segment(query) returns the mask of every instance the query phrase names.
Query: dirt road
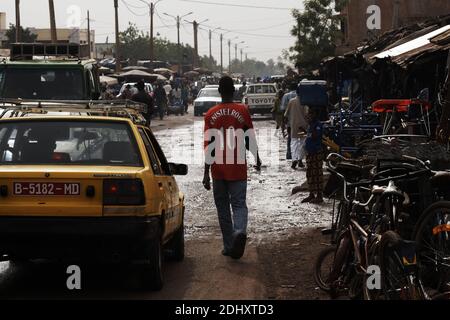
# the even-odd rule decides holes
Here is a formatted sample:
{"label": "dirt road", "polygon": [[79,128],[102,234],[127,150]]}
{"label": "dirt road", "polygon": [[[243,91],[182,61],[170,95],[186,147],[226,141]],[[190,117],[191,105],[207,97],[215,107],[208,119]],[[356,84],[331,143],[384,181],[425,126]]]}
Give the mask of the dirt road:
{"label": "dirt road", "polygon": [[316,288],[312,276],[313,260],[326,241],[319,230],[330,223],[330,204],[320,205],[304,205],[299,202],[307,194],[303,193],[291,196],[291,189],[305,181],[305,171],[293,171],[285,160],[285,141],[273,132],[274,122],[267,120],[255,121],[264,166],[261,174],[250,168],[248,193],[249,217],[249,243],[244,257],[239,262],[220,255],[222,245],[212,193],[204,190],[201,183],[202,175],[202,119],[189,115],[182,117],[172,116],[166,120],[153,122],[152,127],[170,161],[189,164],[189,176],[177,178],[181,189],[186,195],[186,259],[181,263],[167,262],[165,270],[166,285],[161,292],[151,293],[136,290],[138,279],[135,272],[125,267],[109,265],[82,265],[82,290],[73,292],[66,289],[66,265],[47,262],[37,262],[15,265],[6,262],[0,263],[0,298],[26,298],[151,299],[323,299],[327,297]]}

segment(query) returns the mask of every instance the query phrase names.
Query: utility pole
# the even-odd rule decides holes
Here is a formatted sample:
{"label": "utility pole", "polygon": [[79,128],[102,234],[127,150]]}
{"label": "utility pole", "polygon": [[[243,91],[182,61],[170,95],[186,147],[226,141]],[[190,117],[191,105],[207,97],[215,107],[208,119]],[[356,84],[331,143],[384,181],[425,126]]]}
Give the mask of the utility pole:
{"label": "utility pole", "polygon": [[229,68],[228,68],[229,70],[228,71],[231,76],[231,40],[228,40],[228,49],[229,53],[228,51],[229,55]]}
{"label": "utility pole", "polygon": [[221,68],[221,73],[223,73],[223,34],[220,34],[220,52]]}
{"label": "utility pole", "polygon": [[57,35],[56,24],[55,15],[54,4],[53,0],[49,0],[49,4],[50,20],[51,35],[51,39],[52,43],[57,43]]}
{"label": "utility pole", "polygon": [[154,19],[153,21],[154,13],[154,6],[153,1],[150,5],[150,61],[154,61],[154,34],[153,36],[154,30]]}
{"label": "utility pole", "polygon": [[20,0],[15,0],[15,4],[16,22],[16,33],[15,38],[16,43],[17,43],[21,42],[21,33],[20,12]]}
{"label": "utility pole", "polygon": [[209,56],[212,63],[212,32],[210,28],[209,33]]}
{"label": "utility pole", "polygon": [[179,59],[178,57],[179,71],[179,75],[181,76],[183,72],[182,69],[182,53],[180,39],[180,19],[184,17],[193,14],[193,12],[189,12],[189,13],[182,16],[180,17],[178,14],[176,17],[167,13],[164,13],[164,15],[166,15],[175,19],[176,20],[177,30],[177,39],[178,49],[178,53]]}
{"label": "utility pole", "polygon": [[183,60],[181,47],[180,38],[180,16],[178,15],[176,19],[177,21],[177,40],[178,56],[179,67],[178,69],[180,77],[183,73]]}
{"label": "utility pole", "polygon": [[92,57],[91,53],[92,49],[91,42],[91,37],[90,20],[90,13],[88,9],[87,14],[87,20],[88,42],[89,54],[89,58],[91,58]]}
{"label": "utility pole", "polygon": [[209,20],[210,19],[206,19],[201,22],[198,22],[195,20],[192,22],[185,20],[186,22],[191,24],[193,25],[194,39],[194,43],[193,62],[193,67],[199,66],[199,58],[198,39],[198,31],[199,25]]}
{"label": "utility pole", "polygon": [[115,38],[116,46],[115,44],[116,50],[116,72],[120,72],[121,71],[120,54],[120,45],[119,28],[118,9],[118,0],[114,0],[115,16]]}
{"label": "utility pole", "polygon": [[141,2],[145,4],[149,7],[150,27],[150,55],[149,57],[150,61],[154,61],[155,57],[154,52],[154,14],[156,5],[163,0],[159,0],[154,3],[152,2],[150,3],[144,0],[140,0]]}
{"label": "utility pole", "polygon": [[194,50],[193,65],[194,69],[197,65],[198,67],[198,25],[197,21],[194,20],[193,22],[194,36]]}

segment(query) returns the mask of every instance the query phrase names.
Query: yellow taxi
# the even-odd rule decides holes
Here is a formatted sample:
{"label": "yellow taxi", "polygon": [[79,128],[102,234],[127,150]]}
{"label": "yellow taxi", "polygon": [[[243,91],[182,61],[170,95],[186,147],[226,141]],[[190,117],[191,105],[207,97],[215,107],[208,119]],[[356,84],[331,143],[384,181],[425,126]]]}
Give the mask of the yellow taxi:
{"label": "yellow taxi", "polygon": [[5,106],[0,121],[0,256],[4,260],[16,260],[44,258],[95,259],[99,258],[121,262],[131,262],[141,264],[143,287],[158,290],[163,287],[163,251],[170,251],[172,258],[181,261],[184,257],[184,196],[178,188],[174,175],[187,175],[187,165],[169,163],[151,130],[142,124],[145,120],[137,107],[109,105],[105,102],[73,103],[26,103],[22,102]]}

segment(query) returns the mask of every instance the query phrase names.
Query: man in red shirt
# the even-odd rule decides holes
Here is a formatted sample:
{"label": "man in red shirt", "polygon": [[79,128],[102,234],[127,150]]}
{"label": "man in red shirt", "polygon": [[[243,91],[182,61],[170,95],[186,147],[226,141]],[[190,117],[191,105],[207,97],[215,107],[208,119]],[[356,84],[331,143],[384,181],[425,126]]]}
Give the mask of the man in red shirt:
{"label": "man in red shirt", "polygon": [[246,204],[247,174],[246,149],[253,154],[257,161],[256,170],[261,171],[261,161],[259,157],[255,134],[251,117],[246,106],[242,104],[233,103],[233,96],[235,89],[233,81],[230,77],[222,77],[219,83],[219,91],[222,97],[222,103],[209,110],[205,116],[205,134],[204,138],[205,156],[205,168],[203,184],[207,190],[211,190],[210,168],[212,173],[214,198],[218,213],[219,221],[223,237],[224,248],[222,254],[237,259],[241,258],[245,250],[248,215],[248,209]]}

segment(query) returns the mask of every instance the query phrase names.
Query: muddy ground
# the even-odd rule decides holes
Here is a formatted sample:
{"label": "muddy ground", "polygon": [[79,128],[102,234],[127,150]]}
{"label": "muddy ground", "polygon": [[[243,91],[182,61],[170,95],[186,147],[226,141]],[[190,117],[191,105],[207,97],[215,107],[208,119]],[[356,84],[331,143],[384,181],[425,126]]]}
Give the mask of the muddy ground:
{"label": "muddy ground", "polygon": [[[293,171],[285,158],[286,144],[284,139],[274,132],[274,121],[263,119],[255,121],[262,160],[264,165],[260,174],[251,167],[249,171],[248,204],[250,211],[248,232],[249,240],[245,255],[238,262],[219,254],[222,248],[221,237],[211,191],[204,190],[201,183],[203,174],[202,143],[202,118],[194,118],[191,114],[186,116],[171,116],[163,121],[153,121],[152,127],[170,161],[189,164],[189,175],[177,178],[180,189],[186,194],[186,259],[181,263],[167,262],[165,268],[165,287],[159,292],[144,292],[136,290],[138,279],[135,272],[126,267],[110,265],[82,265],[82,291],[68,291],[66,287],[66,265],[46,261],[21,264],[0,263],[0,298],[15,298],[154,299],[328,299],[314,284],[312,271],[314,259],[327,241],[319,232],[324,227],[329,227],[331,206],[329,202],[322,205],[306,205],[299,203],[308,193],[291,194],[292,188],[303,183],[305,179],[305,170]],[[250,157],[250,164],[254,163]]]}
{"label": "muddy ground", "polygon": [[[258,173],[250,165],[248,182],[249,230],[249,243],[250,253],[255,249],[257,263],[258,281],[263,291],[250,298],[277,299],[324,299],[329,298],[321,292],[314,283],[312,271],[314,261],[318,253],[329,242],[320,232],[322,228],[329,226],[331,206],[330,202],[320,206],[300,203],[307,193],[291,194],[293,188],[304,183],[307,175],[304,170],[292,170],[289,162],[285,160],[286,142],[274,129],[275,122],[259,117],[255,122],[263,165],[262,173]],[[201,134],[202,118],[187,117],[188,124],[180,124],[167,131],[159,122],[155,123],[155,131],[169,158],[174,161],[191,160],[189,176],[178,178],[181,189],[187,196],[186,236],[191,246],[201,239],[214,239],[220,243],[220,234],[212,194],[205,191],[201,183],[203,168],[195,153],[201,146],[198,138]],[[254,160],[250,155],[249,164],[254,164]],[[181,155],[177,150],[184,150]],[[244,256],[243,261],[250,257]],[[166,144],[172,140],[173,144]],[[218,246],[217,252],[222,248]],[[194,157],[188,157],[194,153]],[[240,298],[237,294],[234,298]]]}

